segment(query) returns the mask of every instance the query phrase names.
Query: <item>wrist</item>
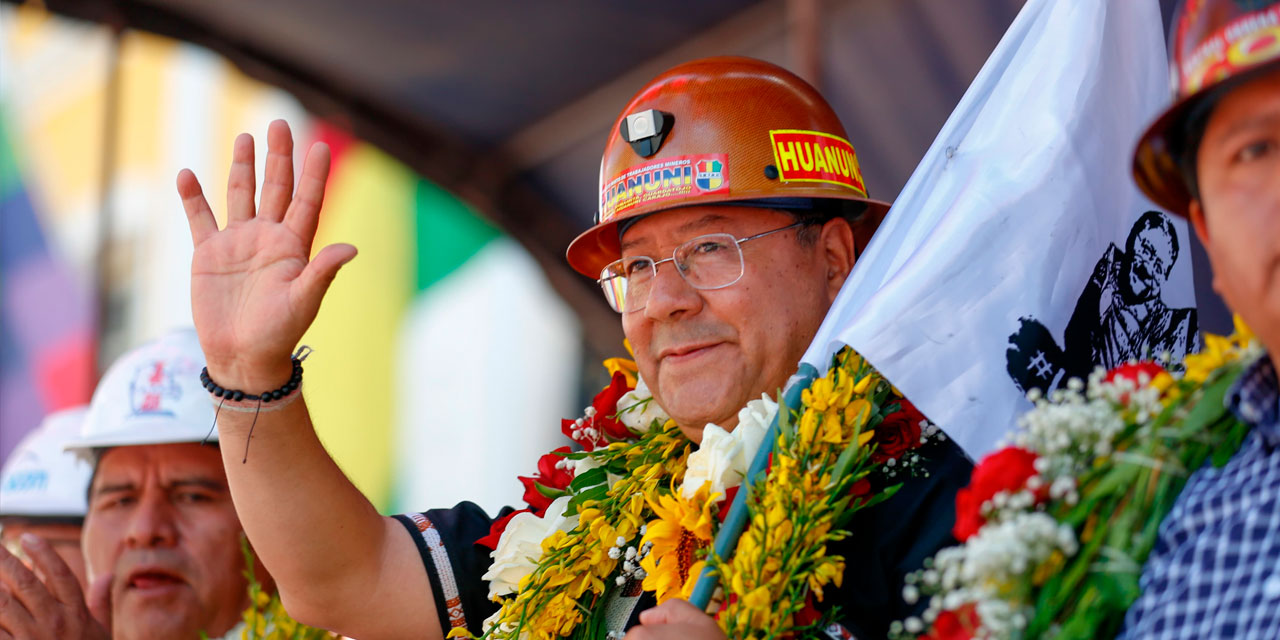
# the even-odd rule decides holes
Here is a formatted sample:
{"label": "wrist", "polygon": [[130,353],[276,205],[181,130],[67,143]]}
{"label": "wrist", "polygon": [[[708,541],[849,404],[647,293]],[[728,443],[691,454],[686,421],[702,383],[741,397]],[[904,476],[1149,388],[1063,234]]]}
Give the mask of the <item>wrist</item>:
{"label": "wrist", "polygon": [[221,361],[209,360],[206,364],[209,376],[224,388],[241,390],[249,394],[258,394],[264,391],[275,389],[288,382],[293,373],[293,362],[288,354],[281,357],[259,362],[235,361]]}

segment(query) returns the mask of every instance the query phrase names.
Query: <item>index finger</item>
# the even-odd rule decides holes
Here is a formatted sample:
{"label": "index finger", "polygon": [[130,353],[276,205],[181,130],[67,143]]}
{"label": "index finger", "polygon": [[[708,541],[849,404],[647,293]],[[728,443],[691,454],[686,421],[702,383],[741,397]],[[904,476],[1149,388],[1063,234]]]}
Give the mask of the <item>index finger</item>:
{"label": "index finger", "polygon": [[44,539],[28,533],[21,536],[21,545],[31,559],[39,576],[43,577],[44,583],[54,598],[65,605],[74,606],[84,606],[84,595],[74,574],[65,562]]}

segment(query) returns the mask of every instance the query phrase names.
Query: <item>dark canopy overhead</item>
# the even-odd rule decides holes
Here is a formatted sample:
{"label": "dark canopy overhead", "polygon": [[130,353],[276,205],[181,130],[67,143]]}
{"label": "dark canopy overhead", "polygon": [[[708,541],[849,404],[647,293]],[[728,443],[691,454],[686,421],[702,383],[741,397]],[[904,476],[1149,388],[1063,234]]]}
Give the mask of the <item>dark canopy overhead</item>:
{"label": "dark canopy overhead", "polygon": [[789,67],[818,84],[840,114],[859,153],[872,196],[893,199],[968,84],[1023,3],[1019,0],[726,0],[615,2],[560,0],[547,2],[376,0],[44,0],[49,10],[120,27],[145,30],[197,43],[221,53],[251,75],[295,93],[307,108],[381,147],[427,177],[459,195],[522,242],[546,270],[552,283],[581,314],[592,345],[610,351],[616,343],[617,323],[592,283],[569,271],[562,257],[569,240],[589,224],[594,211],[599,155],[616,113],[645,81],[675,63],[709,55],[737,54],[760,57]]}

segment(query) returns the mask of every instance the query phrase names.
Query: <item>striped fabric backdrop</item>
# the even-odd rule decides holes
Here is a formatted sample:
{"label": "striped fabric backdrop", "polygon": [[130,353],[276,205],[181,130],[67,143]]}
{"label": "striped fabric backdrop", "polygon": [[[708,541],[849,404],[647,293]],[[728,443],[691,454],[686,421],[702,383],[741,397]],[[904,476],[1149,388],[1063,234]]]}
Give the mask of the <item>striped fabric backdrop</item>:
{"label": "striped fabric backdrop", "polygon": [[[254,134],[262,154],[267,123],[283,117],[294,127],[298,160],[312,141],[324,140],[334,149],[334,164],[316,246],[338,241],[354,243],[361,255],[340,274],[304,342],[315,348],[304,384],[320,437],[349,476],[384,511],[423,509],[470,499],[491,510],[520,498],[516,473],[530,473],[538,454],[559,445],[559,418],[575,415],[582,341],[575,314],[553,292],[536,264],[519,245],[455,198],[372,146],[308,115],[289,94],[246,78],[220,58],[195,46],[130,32],[121,43],[114,169],[106,199],[112,218],[107,274],[110,315],[104,350],[109,356],[175,326],[191,324],[189,286],[190,239],[173,184],[178,169],[189,166],[201,179],[214,210],[221,213],[232,139],[242,130]],[[0,203],[4,227],[0,250],[0,444],[10,446],[49,410],[87,399],[94,341],[91,297],[100,273],[94,259],[98,238],[110,37],[103,29],[4,4],[0,9]]]}

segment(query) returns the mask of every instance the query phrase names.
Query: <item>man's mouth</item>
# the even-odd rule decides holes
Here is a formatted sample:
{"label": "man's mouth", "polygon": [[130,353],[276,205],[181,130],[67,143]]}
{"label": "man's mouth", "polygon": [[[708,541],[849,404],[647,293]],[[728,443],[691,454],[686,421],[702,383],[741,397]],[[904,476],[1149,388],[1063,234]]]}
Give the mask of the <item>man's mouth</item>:
{"label": "man's mouth", "polygon": [[184,580],[174,573],[158,568],[149,568],[136,571],[130,574],[125,585],[126,591],[137,591],[143,593],[159,593],[185,584]]}
{"label": "man's mouth", "polygon": [[719,342],[710,342],[664,349],[659,355],[659,360],[664,363],[679,363],[692,360],[706,353],[720,344]]}

